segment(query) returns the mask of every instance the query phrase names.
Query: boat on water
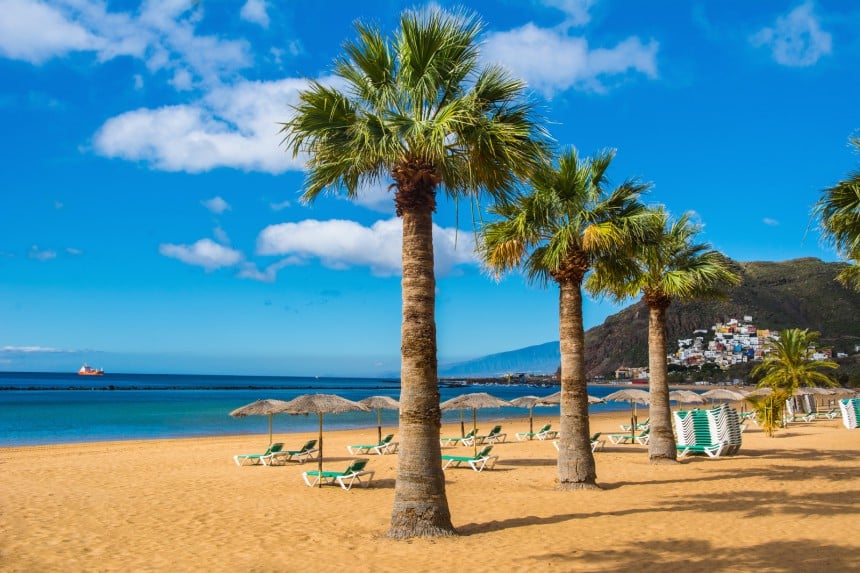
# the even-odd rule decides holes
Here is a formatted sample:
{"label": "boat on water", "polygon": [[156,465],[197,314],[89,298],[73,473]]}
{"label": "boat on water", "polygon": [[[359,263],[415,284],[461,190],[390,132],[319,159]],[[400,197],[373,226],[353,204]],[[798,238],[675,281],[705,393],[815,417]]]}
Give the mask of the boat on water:
{"label": "boat on water", "polygon": [[87,364],[85,364],[78,370],[78,375],[91,376],[99,376],[104,374],[104,369],[96,369],[91,367]]}

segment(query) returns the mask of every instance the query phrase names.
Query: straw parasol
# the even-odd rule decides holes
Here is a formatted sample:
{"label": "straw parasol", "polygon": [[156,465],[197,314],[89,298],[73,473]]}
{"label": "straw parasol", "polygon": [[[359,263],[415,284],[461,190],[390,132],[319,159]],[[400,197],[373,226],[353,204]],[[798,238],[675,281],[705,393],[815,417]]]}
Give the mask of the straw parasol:
{"label": "straw parasol", "polygon": [[718,400],[739,401],[743,400],[748,395],[738,391],[725,388],[717,388],[705,392],[701,395],[704,397],[714,401]]}
{"label": "straw parasol", "polygon": [[[471,393],[464,394],[448,400],[440,404],[441,411],[446,411],[458,409],[469,408],[473,409],[473,430],[477,433],[477,425],[476,412],[478,408],[484,408],[513,407],[511,402],[495,397],[487,393]],[[477,455],[477,440],[473,440],[475,451]]]}
{"label": "straw parasol", "polygon": [[273,415],[282,411],[283,407],[287,402],[281,400],[271,399],[261,399],[231,411],[229,415],[238,418],[254,415],[268,415],[269,444],[271,445],[272,441],[272,423]]}
{"label": "straw parasol", "polygon": [[544,404],[539,403],[542,399],[536,396],[529,395],[516,398],[510,401],[516,407],[529,409],[529,439],[531,439],[531,435],[533,432],[533,408],[536,406],[543,406]]}
{"label": "straw parasol", "polygon": [[673,400],[679,402],[679,408],[681,403],[696,403],[700,404],[705,402],[705,399],[699,394],[690,390],[674,390],[669,393],[669,401]]}
{"label": "straw parasol", "polygon": [[382,409],[386,409],[399,410],[400,406],[398,401],[388,396],[372,396],[361,400],[360,399],[359,403],[377,411],[378,427],[378,441],[381,442],[382,438],[381,428],[382,424],[381,413]]}
{"label": "straw parasol", "polygon": [[621,389],[602,398],[606,401],[629,402],[631,409],[631,432],[634,437],[635,435],[637,419],[636,412],[636,404],[641,404],[646,405],[650,404],[650,397],[649,393],[643,390],[635,389]]}
{"label": "straw parasol", "polygon": [[[280,411],[294,415],[316,413],[319,418],[319,429],[318,444],[319,448],[318,469],[322,473],[323,445],[323,414],[338,414],[353,411],[371,411],[371,407],[331,394],[305,394],[297,397],[290,401],[285,403]],[[324,481],[320,478],[320,488]]]}
{"label": "straw parasol", "polygon": [[755,390],[751,391],[747,393],[747,397],[767,396],[772,393],[772,389],[769,387],[762,387]]}

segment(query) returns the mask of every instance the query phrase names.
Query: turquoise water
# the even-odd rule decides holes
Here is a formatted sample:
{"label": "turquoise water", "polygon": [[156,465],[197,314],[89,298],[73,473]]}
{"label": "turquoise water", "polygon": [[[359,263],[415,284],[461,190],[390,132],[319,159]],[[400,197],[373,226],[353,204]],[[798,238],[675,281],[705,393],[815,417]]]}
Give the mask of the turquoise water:
{"label": "turquoise water", "polygon": [[[265,398],[288,400],[307,393],[333,393],[355,401],[374,395],[385,395],[399,399],[399,380],[383,379],[107,374],[102,377],[80,377],[74,374],[0,373],[0,446],[10,446],[117,440],[169,438],[240,434],[259,434],[268,432],[267,417],[231,418],[229,412],[253,401]],[[464,393],[485,392],[506,400],[526,395],[544,396],[558,390],[554,386],[451,384],[441,384],[440,391],[442,401]],[[376,428],[376,411],[324,416],[325,429]],[[317,416],[276,415],[273,422],[273,433],[314,432],[318,427]],[[516,408],[478,410],[478,419],[506,419],[527,417],[528,410]],[[382,410],[383,426],[397,426],[397,411]],[[625,403],[591,406],[592,411],[625,410]],[[612,387],[588,387],[591,395],[602,396],[612,392]],[[535,408],[536,415],[558,414],[558,407]],[[459,421],[460,412],[443,413],[443,422]]]}

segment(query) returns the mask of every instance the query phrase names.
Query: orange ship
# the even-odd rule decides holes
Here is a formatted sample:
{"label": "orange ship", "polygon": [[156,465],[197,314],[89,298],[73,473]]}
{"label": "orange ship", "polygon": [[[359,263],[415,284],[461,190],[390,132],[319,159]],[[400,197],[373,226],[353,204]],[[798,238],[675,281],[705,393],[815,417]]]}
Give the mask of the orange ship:
{"label": "orange ship", "polygon": [[93,376],[99,376],[104,374],[104,369],[95,369],[86,364],[85,364],[78,370],[78,375]]}

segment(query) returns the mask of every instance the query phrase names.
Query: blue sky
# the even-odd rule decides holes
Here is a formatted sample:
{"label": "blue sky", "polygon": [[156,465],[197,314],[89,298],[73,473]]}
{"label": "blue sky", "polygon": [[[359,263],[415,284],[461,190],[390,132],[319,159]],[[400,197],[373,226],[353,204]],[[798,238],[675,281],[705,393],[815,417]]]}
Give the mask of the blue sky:
{"label": "blue sky", "polygon": [[[366,189],[358,203],[328,196],[311,205],[301,204],[302,162],[284,152],[277,131],[308,78],[326,79],[343,42],[353,37],[355,20],[372,21],[390,32],[403,8],[417,6],[398,2],[277,2],[273,0],[104,2],[99,0],[0,0],[0,120],[5,129],[0,156],[0,370],[75,371],[84,360],[113,372],[178,372],[305,375],[373,375],[398,371],[400,325],[399,226],[386,188]],[[850,0],[750,1],[490,0],[465,4],[486,21],[482,58],[505,65],[527,81],[555,139],[588,155],[606,147],[619,150],[609,173],[616,182],[635,176],[654,184],[647,201],[663,204],[675,214],[693,210],[704,227],[702,238],[736,260],[784,260],[806,256],[837,260],[808,227],[810,207],[822,189],[844,177],[859,163],[846,142],[860,130],[860,35],[860,5]],[[557,339],[557,290],[529,286],[516,273],[496,284],[474,260],[471,214],[443,201],[436,215],[438,357],[443,364]],[[604,301],[586,301],[586,328],[618,310]]]}

